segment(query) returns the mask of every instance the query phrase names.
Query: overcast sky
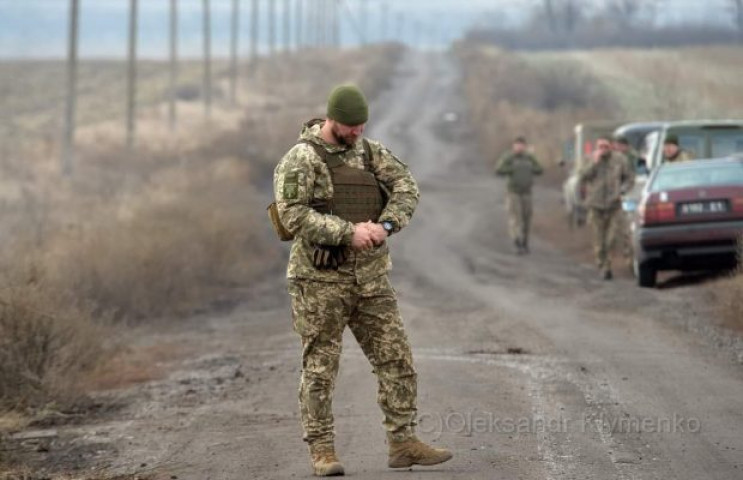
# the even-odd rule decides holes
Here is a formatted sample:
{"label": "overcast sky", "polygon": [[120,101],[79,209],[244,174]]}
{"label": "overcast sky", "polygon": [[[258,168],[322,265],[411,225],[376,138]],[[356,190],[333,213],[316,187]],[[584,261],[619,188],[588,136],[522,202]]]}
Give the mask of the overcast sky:
{"label": "overcast sky", "polygon": [[[412,43],[416,35],[415,24],[426,25],[428,33],[421,36],[442,43],[459,37],[475,23],[490,25],[496,22],[502,25],[517,23],[528,17],[534,5],[541,4],[540,0],[342,0],[347,21],[343,23],[342,37],[345,43],[356,43],[359,38],[357,25],[361,2],[365,1],[367,6],[370,37],[374,39],[380,37],[383,5],[388,5],[388,38],[403,30],[403,39]],[[0,0],[0,57],[57,57],[65,55],[69,0]],[[81,55],[98,57],[123,56],[126,48],[127,22],[129,0],[81,0]],[[143,56],[162,57],[167,51],[167,15],[169,2],[165,0],[140,0],[140,50]],[[658,23],[676,23],[691,19],[698,21],[722,22],[727,21],[724,5],[730,0],[664,0],[665,6],[658,18]],[[181,49],[184,55],[198,56],[201,43],[201,0],[179,0],[180,9]],[[215,55],[226,54],[228,46],[229,18],[231,0],[212,0]],[[242,0],[243,37],[248,34],[250,0]],[[267,0],[259,0],[262,7],[262,44],[267,42],[266,14]],[[282,29],[279,22],[276,36],[281,40]],[[276,0],[279,13],[285,0]],[[306,6],[316,0],[303,0]],[[290,0],[292,6],[298,0]],[[594,4],[603,0],[593,0]]]}

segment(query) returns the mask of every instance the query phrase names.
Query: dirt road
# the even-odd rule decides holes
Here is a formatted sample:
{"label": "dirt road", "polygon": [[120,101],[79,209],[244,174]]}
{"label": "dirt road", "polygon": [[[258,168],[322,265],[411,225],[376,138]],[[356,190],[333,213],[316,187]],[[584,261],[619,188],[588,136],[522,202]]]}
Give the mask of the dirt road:
{"label": "dirt road", "polygon": [[[692,285],[656,291],[640,290],[627,278],[605,284],[590,266],[575,263],[550,242],[550,231],[537,231],[530,257],[516,257],[506,236],[502,183],[492,176],[464,122],[457,66],[441,54],[416,54],[404,61],[394,85],[374,106],[370,137],[383,141],[411,167],[421,186],[422,201],[410,228],[391,240],[396,286],[419,374],[420,437],[455,450],[454,460],[431,470],[393,472],[386,469],[386,448],[371,369],[348,332],[334,404],[339,454],[351,478],[500,479],[743,479],[743,369],[730,355],[687,327],[695,316],[705,315],[697,290]],[[69,464],[90,462],[120,472],[153,470],[188,480],[231,480],[308,477],[310,470],[298,419],[296,393],[299,374],[299,343],[291,328],[283,276],[278,274],[253,292],[247,304],[220,317],[208,316],[151,332],[138,343],[142,349],[166,345],[179,352],[162,366],[173,372],[166,378],[114,394],[122,407],[93,425],[63,427],[59,432],[66,448],[52,454]],[[558,193],[542,189],[537,196],[537,209],[553,212]]]}

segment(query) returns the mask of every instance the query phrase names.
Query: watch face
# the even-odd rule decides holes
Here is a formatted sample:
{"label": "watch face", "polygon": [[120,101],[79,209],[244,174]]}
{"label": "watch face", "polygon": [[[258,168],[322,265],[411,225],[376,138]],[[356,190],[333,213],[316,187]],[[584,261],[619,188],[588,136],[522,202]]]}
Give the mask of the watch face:
{"label": "watch face", "polygon": [[393,230],[393,226],[390,221],[386,221],[382,223],[382,225],[385,230],[389,232]]}

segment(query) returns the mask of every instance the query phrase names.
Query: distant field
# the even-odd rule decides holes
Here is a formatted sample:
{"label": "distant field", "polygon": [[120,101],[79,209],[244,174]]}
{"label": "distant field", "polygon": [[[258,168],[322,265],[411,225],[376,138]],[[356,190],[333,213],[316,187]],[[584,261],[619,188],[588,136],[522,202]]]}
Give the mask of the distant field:
{"label": "distant field", "polygon": [[[63,124],[67,84],[65,63],[61,61],[0,61],[0,98],[3,104],[3,114],[0,123],[0,139],[16,143],[22,140],[26,143],[60,135]],[[80,64],[78,79],[78,106],[77,123],[82,126],[113,120],[119,121],[123,127],[125,120],[127,89],[127,63],[120,61],[87,61]],[[139,107],[151,106],[169,98],[169,68],[166,62],[142,61],[139,65],[137,88],[137,103]],[[202,64],[192,61],[179,64],[178,87],[183,94],[190,90],[198,99],[201,85]],[[225,76],[225,61],[218,61],[213,64],[215,83],[214,95],[218,98],[224,95],[217,82]]]}
{"label": "distant field", "polygon": [[523,54],[523,58],[536,68],[556,63],[571,63],[591,74],[603,83],[621,109],[615,117],[630,120],[721,118],[743,118],[743,48],[729,46],[670,49],[633,50],[623,49],[537,53]]}

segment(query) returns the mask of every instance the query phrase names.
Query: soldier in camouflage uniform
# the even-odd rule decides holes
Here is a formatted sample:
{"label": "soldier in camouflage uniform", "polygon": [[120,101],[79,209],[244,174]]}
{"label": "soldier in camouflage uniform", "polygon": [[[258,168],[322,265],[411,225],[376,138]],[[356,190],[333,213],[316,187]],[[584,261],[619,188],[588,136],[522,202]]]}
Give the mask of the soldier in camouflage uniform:
{"label": "soldier in camouflage uniform", "polygon": [[289,292],[291,299],[294,331],[302,338],[302,370],[299,399],[304,438],[309,447],[314,473],[319,476],[342,475],[344,470],[335,453],[332,400],[345,326],[349,327],[371,364],[378,379],[378,402],[383,412],[389,447],[389,468],[406,468],[414,464],[431,465],[447,461],[452,455],[448,450],[432,448],[418,440],[414,433],[416,418],[417,377],[394,291],[387,276],[391,265],[386,238],[404,228],[410,220],[419,200],[418,187],[407,166],[381,144],[361,137],[368,118],[368,107],[362,92],[356,86],[344,85],[334,89],[329,99],[326,119],[308,122],[301,131],[299,142],[282,159],[274,172],[274,191],[280,219],[286,229],[294,235],[288,267]]}
{"label": "soldier in camouflage uniform", "polygon": [[529,253],[529,235],[532,213],[532,197],[531,193],[534,177],[543,173],[543,169],[534,157],[527,150],[527,141],[522,137],[518,137],[514,142],[511,150],[502,155],[496,167],[496,175],[508,177],[507,190],[507,206],[509,218],[509,232],[518,254]]}
{"label": "soldier in camouflage uniform", "polygon": [[[629,140],[625,137],[621,135],[614,138],[613,147],[617,153],[623,155],[626,159],[630,176],[626,182],[626,192],[630,191],[634,188],[637,170],[639,165],[640,157],[630,144]],[[630,221],[626,214],[619,215],[618,226],[618,237],[622,253],[628,261],[632,256],[632,246],[630,226]]]}
{"label": "soldier in camouflage uniform", "polygon": [[580,180],[587,188],[585,204],[589,211],[589,222],[592,226],[594,234],[594,249],[598,266],[602,276],[606,280],[610,280],[613,276],[611,268],[611,253],[613,249],[617,230],[623,214],[621,207],[621,195],[628,190],[630,180],[633,176],[629,169],[626,157],[611,150],[611,142],[609,138],[604,137],[597,140],[592,157],[586,161],[586,165],[579,173]]}
{"label": "soldier in camouflage uniform", "polygon": [[663,162],[681,162],[693,160],[693,155],[683,149],[679,145],[679,139],[677,135],[672,134],[665,137],[663,149]]}

